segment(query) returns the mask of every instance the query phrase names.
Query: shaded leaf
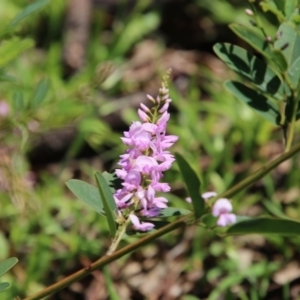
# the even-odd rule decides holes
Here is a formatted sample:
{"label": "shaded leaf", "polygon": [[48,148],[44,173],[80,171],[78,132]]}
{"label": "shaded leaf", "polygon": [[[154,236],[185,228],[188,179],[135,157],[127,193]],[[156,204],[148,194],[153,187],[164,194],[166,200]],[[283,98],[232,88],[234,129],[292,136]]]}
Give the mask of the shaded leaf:
{"label": "shaded leaf", "polygon": [[104,215],[105,214],[102,201],[97,188],[83,181],[74,179],[70,180],[66,182],[67,187],[71,190],[76,197],[87,204],[100,214]]}
{"label": "shaded leaf", "polygon": [[115,221],[117,217],[117,208],[111,191],[104,177],[100,172],[96,172],[95,175],[96,180],[98,185],[99,192],[102,200],[104,209],[109,227],[111,235],[114,237],[116,233],[117,226]]}
{"label": "shaded leaf", "polygon": [[284,89],[278,76],[270,69],[266,63],[242,48],[228,43],[217,43],[213,48],[216,54],[232,69],[236,72],[242,75],[254,83],[260,90],[269,94],[281,100],[284,98]]}
{"label": "shaded leaf", "polygon": [[21,21],[25,18],[36,12],[40,10],[50,3],[50,0],[41,0],[30,4],[23,9],[19,14],[15,16],[11,22],[10,21],[9,27],[13,27],[15,26]]}
{"label": "shaded leaf", "polygon": [[2,282],[4,283],[0,283],[0,292],[4,291],[5,290],[10,287],[10,284],[7,282]]}
{"label": "shaded leaf", "polygon": [[16,90],[13,95],[13,106],[16,111],[20,111],[24,109],[25,107],[25,103],[22,91]]}
{"label": "shaded leaf", "polygon": [[283,22],[285,18],[282,12],[283,10],[284,1],[282,0],[274,0],[274,2],[272,1],[264,2],[260,2],[260,5],[263,11],[266,12],[271,12],[276,16],[279,21],[279,22]]}
{"label": "shaded leaf", "polygon": [[0,81],[13,82],[17,81],[16,80],[15,77],[13,77],[5,73],[3,69],[0,69]]}
{"label": "shaded leaf", "polygon": [[10,257],[12,258],[9,258],[1,262],[0,263],[0,277],[13,267],[18,261],[19,260],[15,257]]}
{"label": "shaded leaf", "polygon": [[266,40],[264,36],[259,34],[253,30],[243,25],[237,24],[230,24],[229,26],[232,31],[243,40],[245,41],[256,50],[270,60],[272,56],[272,52],[268,42]]}
{"label": "shaded leaf", "polygon": [[277,107],[269,100],[265,97],[256,91],[248,87],[241,83],[233,81],[227,81],[225,84],[226,88],[238,98],[239,100],[248,105],[263,117],[267,120],[271,122],[276,125],[279,125],[280,121],[280,114]]}
{"label": "shaded leaf", "polygon": [[235,224],[228,228],[227,233],[232,234],[251,234],[255,233],[266,234],[273,234],[291,236],[289,235],[296,236],[300,236],[300,223],[292,220],[286,219],[259,218],[248,220],[239,222]]}
{"label": "shaded leaf", "polygon": [[43,100],[44,100],[49,88],[49,81],[46,79],[41,79],[36,88],[32,99],[30,103],[32,107],[36,107],[41,104]]}
{"label": "shaded leaf", "polygon": [[278,50],[274,50],[273,52],[272,50],[273,55],[272,59],[274,63],[278,66],[281,71],[284,72],[287,70],[288,66],[287,60],[286,60],[285,56],[284,56],[282,51]]}
{"label": "shaded leaf", "polygon": [[190,213],[192,212],[186,209],[173,207],[168,207],[161,210],[160,213],[159,217],[167,217],[178,216],[182,216]]}
{"label": "shaded leaf", "polygon": [[177,163],[179,166],[180,171],[188,191],[190,197],[191,197],[195,215],[196,219],[200,218],[204,212],[205,204],[204,200],[201,196],[201,190],[200,192],[201,183],[196,173],[195,172],[183,157],[178,153],[175,154],[175,155]]}

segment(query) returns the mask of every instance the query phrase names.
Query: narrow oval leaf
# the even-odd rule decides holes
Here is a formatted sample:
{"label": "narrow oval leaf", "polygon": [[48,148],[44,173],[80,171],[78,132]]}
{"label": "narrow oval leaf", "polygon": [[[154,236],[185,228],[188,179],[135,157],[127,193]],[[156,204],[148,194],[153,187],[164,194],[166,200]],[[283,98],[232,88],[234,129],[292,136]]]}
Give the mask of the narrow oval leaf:
{"label": "narrow oval leaf", "polygon": [[200,192],[201,183],[196,173],[195,172],[183,157],[178,153],[176,153],[175,156],[177,162],[179,166],[180,171],[186,186],[190,197],[191,197],[195,215],[196,219],[200,218],[203,214],[204,212],[205,204],[204,200],[201,196],[201,190]]}
{"label": "narrow oval leaf", "polygon": [[267,120],[271,122],[276,125],[279,125],[280,121],[280,114],[277,107],[269,100],[265,97],[254,90],[248,87],[241,83],[233,81],[225,81],[225,87],[239,99],[239,100],[248,105],[263,117]]}
{"label": "narrow oval leaf", "polygon": [[66,183],[67,187],[71,190],[76,197],[87,204],[100,214],[105,215],[105,214],[102,201],[97,188],[83,181],[79,180],[72,179],[67,182]]}
{"label": "narrow oval leaf", "polygon": [[41,0],[30,4],[23,9],[19,14],[15,16],[11,22],[10,21],[9,27],[13,27],[15,26],[21,21],[25,18],[36,12],[40,10],[50,3],[50,0]]}
{"label": "narrow oval leaf", "polygon": [[0,263],[0,276],[1,276],[14,266],[18,261],[19,260],[15,257],[10,257],[12,258],[9,258],[1,262]]}
{"label": "narrow oval leaf", "polygon": [[30,102],[30,106],[32,107],[36,107],[42,103],[45,98],[49,88],[49,81],[46,79],[41,79],[36,88],[32,99]]}
{"label": "narrow oval leaf", "polygon": [[253,30],[243,25],[237,24],[230,24],[229,26],[232,31],[243,40],[246,42],[256,50],[270,60],[272,56],[272,52],[268,42],[266,40],[264,36],[259,34]]}
{"label": "narrow oval leaf", "polygon": [[284,88],[278,76],[270,69],[266,63],[242,48],[228,43],[217,43],[213,48],[215,52],[231,69],[245,77],[257,86],[258,89],[280,100],[284,99]]}
{"label": "narrow oval leaf", "polygon": [[182,216],[191,213],[191,211],[186,209],[173,207],[168,207],[161,210],[160,213],[159,217],[165,217]]}
{"label": "narrow oval leaf", "polygon": [[97,182],[100,195],[103,202],[104,209],[107,219],[107,220],[112,237],[114,237],[116,233],[117,228],[115,220],[116,220],[117,216],[117,208],[111,191],[104,177],[100,172],[95,172],[95,177]]}
{"label": "narrow oval leaf", "polygon": [[7,282],[2,282],[4,283],[0,283],[0,292],[4,291],[5,290],[10,287],[10,284]]}
{"label": "narrow oval leaf", "polygon": [[300,223],[292,220],[286,219],[282,219],[260,218],[255,219],[247,220],[235,224],[229,228],[228,227],[227,233],[232,234],[253,234],[257,233],[262,234],[270,234],[285,235],[289,236],[291,235],[296,236],[300,236]]}

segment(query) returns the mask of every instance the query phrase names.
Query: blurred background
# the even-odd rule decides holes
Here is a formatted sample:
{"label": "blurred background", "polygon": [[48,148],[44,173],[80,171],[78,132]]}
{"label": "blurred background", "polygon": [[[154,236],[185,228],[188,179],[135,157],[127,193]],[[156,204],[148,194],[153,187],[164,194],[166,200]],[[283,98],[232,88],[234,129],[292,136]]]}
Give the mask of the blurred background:
{"label": "blurred background", "polygon": [[[113,171],[119,156],[126,149],[119,138],[132,121],[137,119],[136,109],[141,102],[147,104],[146,93],[156,96],[163,76],[168,69],[172,69],[170,92],[172,101],[169,133],[178,135],[179,139],[172,151],[180,152],[194,166],[202,180],[203,192],[212,190],[220,193],[280,154],[282,150],[281,132],[237,100],[222,87],[224,81],[235,76],[213,53],[212,46],[217,42],[228,42],[247,47],[228,28],[229,23],[250,23],[245,11],[248,1],[228,0],[142,0],[52,0],[49,4],[20,23],[12,36],[6,56],[0,54],[0,66],[5,66],[5,74],[0,70],[0,261],[14,255],[20,260],[11,273],[4,276],[13,286],[1,295],[1,299],[11,299],[32,294],[85,266],[105,253],[110,243],[106,221],[68,191],[64,183],[73,177],[95,184],[93,177],[95,171]],[[59,300],[154,299],[300,299],[299,239],[257,235],[234,237],[218,235],[202,227],[190,226],[173,232],[146,247],[111,264],[104,270],[100,270],[49,298]],[[286,162],[246,191],[240,193],[233,199],[234,211],[241,215],[254,216],[262,215],[286,216],[299,220],[299,160]],[[172,192],[168,197],[173,206],[190,207],[184,200],[187,195],[175,162],[173,169],[166,173],[166,181],[171,182]],[[32,0],[0,0],[0,32],[5,32],[7,24]],[[276,28],[269,22],[269,30],[275,32]],[[6,43],[5,33],[2,37],[2,46]],[[133,238],[122,243],[131,243]]]}

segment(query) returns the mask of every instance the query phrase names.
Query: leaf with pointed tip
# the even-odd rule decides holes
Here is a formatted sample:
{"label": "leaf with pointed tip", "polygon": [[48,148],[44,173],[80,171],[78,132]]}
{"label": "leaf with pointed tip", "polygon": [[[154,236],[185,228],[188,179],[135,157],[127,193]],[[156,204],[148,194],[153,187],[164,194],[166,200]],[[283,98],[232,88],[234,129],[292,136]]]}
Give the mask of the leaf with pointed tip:
{"label": "leaf with pointed tip", "polygon": [[283,72],[287,71],[288,65],[287,61],[281,50],[276,50],[276,49],[272,51],[273,55],[272,59],[273,61],[279,69]]}
{"label": "leaf with pointed tip", "polygon": [[297,8],[299,0],[285,0],[284,8],[284,12],[286,16],[288,19],[292,16],[295,15],[299,15],[299,12]]}
{"label": "leaf with pointed tip", "polygon": [[16,15],[10,23],[9,26],[11,28],[15,26],[25,18],[36,12],[40,10],[50,3],[50,0],[41,0],[30,4],[23,9],[18,15]]}
{"label": "leaf with pointed tip", "polygon": [[222,60],[232,69],[236,72],[242,75],[252,82],[262,91],[269,94],[274,97],[280,100],[284,99],[284,88],[278,76],[270,69],[266,63],[250,53],[244,49],[238,46],[227,43],[217,43],[213,48],[215,52],[219,57]]}
{"label": "leaf with pointed tip", "polygon": [[279,125],[280,121],[280,114],[277,107],[269,100],[265,97],[256,91],[248,87],[241,83],[233,81],[225,81],[225,87],[239,99],[239,100],[248,105],[263,117],[267,120],[271,122],[276,125]]}
{"label": "leaf with pointed tip", "polygon": [[30,102],[30,106],[32,107],[36,107],[40,105],[44,100],[48,91],[49,87],[49,82],[47,79],[43,79],[41,80],[40,80],[34,92],[34,94],[32,99]]}
{"label": "leaf with pointed tip", "polygon": [[1,262],[0,263],[0,277],[14,266],[18,261],[19,260],[15,257],[10,257],[12,258],[9,258]]}
{"label": "leaf with pointed tip", "polygon": [[10,287],[10,284],[7,282],[2,282],[4,283],[0,283],[0,292],[4,291],[5,290]]}
{"label": "leaf with pointed tip", "polygon": [[97,188],[83,181],[74,179],[72,179],[67,182],[66,183],[67,187],[71,190],[76,197],[87,204],[100,214],[105,215],[105,214],[102,201]]}
{"label": "leaf with pointed tip", "polygon": [[117,209],[115,201],[110,188],[106,181],[105,177],[99,172],[95,172],[95,177],[97,182],[100,195],[100,196],[102,200],[104,209],[107,219],[108,224],[112,237],[114,237],[116,233],[117,228],[116,223],[117,213]]}
{"label": "leaf with pointed tip", "polygon": [[203,214],[204,212],[205,204],[204,200],[201,196],[201,190],[200,192],[201,183],[196,173],[195,172],[184,158],[178,153],[176,153],[175,156],[178,165],[182,176],[186,185],[190,197],[191,197],[194,210],[195,216],[196,219],[200,218]]}
{"label": "leaf with pointed tip", "polygon": [[270,60],[272,56],[272,52],[268,42],[266,41],[265,37],[259,34],[253,30],[243,25],[237,24],[230,24],[229,26],[232,31],[243,40],[246,42],[256,50]]}
{"label": "leaf with pointed tip", "polygon": [[[283,10],[284,1],[281,0],[277,1],[276,0],[273,2],[274,1],[262,2],[260,4],[261,7],[264,12],[272,12],[277,18],[279,22],[283,22],[285,18],[282,12]],[[289,1],[291,0],[287,0]]]}
{"label": "leaf with pointed tip", "polygon": [[242,221],[235,224],[228,228],[227,233],[232,234],[273,234],[287,236],[300,236],[300,223],[289,219],[274,219],[264,217],[266,218],[259,218],[247,220]]}

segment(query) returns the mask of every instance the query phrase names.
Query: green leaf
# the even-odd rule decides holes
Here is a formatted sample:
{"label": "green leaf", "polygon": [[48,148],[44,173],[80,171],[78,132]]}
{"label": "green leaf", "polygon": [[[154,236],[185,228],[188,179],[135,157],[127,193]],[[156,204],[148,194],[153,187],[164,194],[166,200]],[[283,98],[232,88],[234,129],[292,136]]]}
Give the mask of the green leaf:
{"label": "green leaf", "polygon": [[15,265],[18,261],[19,260],[15,257],[10,257],[12,258],[9,258],[1,262],[0,263],[0,277],[4,274]]}
{"label": "green leaf", "polygon": [[288,75],[292,86],[295,90],[299,86],[300,80],[300,55],[295,61],[291,67],[288,72]]}
{"label": "green leaf", "polygon": [[[297,6],[299,1],[297,0],[285,0],[284,7],[284,12],[287,18],[290,18],[295,12],[296,9],[297,11]],[[281,1],[283,0],[279,0]]]}
{"label": "green leaf", "polygon": [[10,82],[15,82],[16,80],[15,78],[11,76],[6,74],[3,69],[0,69],[0,81],[1,81],[5,82],[3,81]]}
{"label": "green leaf", "polygon": [[196,173],[195,172],[183,157],[178,153],[176,153],[175,156],[177,162],[179,166],[180,171],[185,183],[190,197],[191,197],[195,215],[196,219],[200,218],[202,216],[204,212],[205,204],[204,200],[201,196],[201,190],[200,192],[201,183]]}
{"label": "green leaf", "polygon": [[100,172],[96,172],[95,175],[96,180],[98,185],[99,192],[103,202],[104,209],[109,227],[111,235],[114,237],[115,236],[117,227],[116,228],[117,208],[112,193],[104,177]]}
{"label": "green leaf", "polygon": [[1,67],[7,64],[14,59],[19,57],[21,53],[30,48],[34,46],[34,44],[33,40],[29,39],[22,39],[15,37],[8,40],[4,41],[0,44],[0,67]]}
{"label": "green leaf", "polygon": [[270,69],[266,63],[242,48],[228,43],[219,43],[213,46],[215,52],[219,57],[222,60],[232,69],[236,72],[242,75],[251,81],[262,91],[267,93],[280,100],[284,99],[284,88],[278,76]]}
{"label": "green leaf", "polygon": [[160,213],[159,217],[167,217],[178,216],[182,216],[191,213],[191,211],[186,209],[173,207],[168,207],[161,210]]}
{"label": "green leaf", "polygon": [[18,90],[16,90],[13,94],[13,106],[16,111],[21,111],[25,108],[25,104],[23,95],[22,91]]}
{"label": "green leaf", "polygon": [[23,9],[19,14],[15,16],[11,22],[10,21],[9,28],[16,26],[20,21],[21,21],[25,18],[36,12],[40,10],[50,3],[50,0],[41,0],[30,4]]}
{"label": "green leaf", "polygon": [[229,26],[232,31],[243,40],[246,42],[256,50],[270,60],[272,56],[272,52],[268,42],[266,41],[265,37],[259,34],[255,31],[243,25],[237,24],[230,24]]}
{"label": "green leaf", "polygon": [[265,97],[256,91],[248,87],[241,83],[233,81],[228,81],[225,83],[225,87],[239,99],[239,100],[248,105],[263,117],[267,120],[271,122],[276,125],[279,125],[280,121],[280,114],[277,107],[269,100]]}
{"label": "green leaf", "polygon": [[228,228],[227,233],[232,234],[252,234],[256,233],[263,234],[272,234],[290,236],[300,236],[300,223],[292,220],[286,219],[259,218],[256,219],[247,220],[239,222]]}
{"label": "green leaf", "polygon": [[10,284],[7,282],[2,282],[4,283],[0,283],[0,292],[4,291],[5,290],[10,287]]}
{"label": "green leaf", "polygon": [[45,98],[46,95],[49,88],[49,82],[47,79],[43,79],[41,80],[40,80],[36,88],[32,99],[30,103],[31,107],[36,107],[40,105]]}
{"label": "green leaf", "polygon": [[[279,22],[283,22],[285,18],[282,12],[283,8],[284,1],[282,0],[276,0],[274,1],[280,3],[279,8],[277,6],[273,1],[265,2],[260,2],[260,5],[262,9],[264,12],[268,12],[268,11],[273,13],[277,18]],[[291,0],[287,0],[289,1]],[[282,6],[282,9],[281,8]]]}
{"label": "green leaf", "polygon": [[286,71],[288,67],[288,63],[286,59],[281,50],[276,50],[276,49],[272,51],[273,57],[272,56],[272,61],[274,62],[276,66],[278,66],[281,71],[284,72]]}
{"label": "green leaf", "polygon": [[286,60],[289,67],[293,65],[300,55],[300,40],[299,31],[295,28],[289,23],[284,23],[280,25],[280,26],[277,33],[277,37],[278,37],[274,44],[274,48],[282,53]]}
{"label": "green leaf", "polygon": [[74,179],[72,179],[67,182],[66,183],[67,187],[71,190],[76,197],[87,204],[100,214],[105,215],[105,214],[102,201],[97,188],[83,181]]}

